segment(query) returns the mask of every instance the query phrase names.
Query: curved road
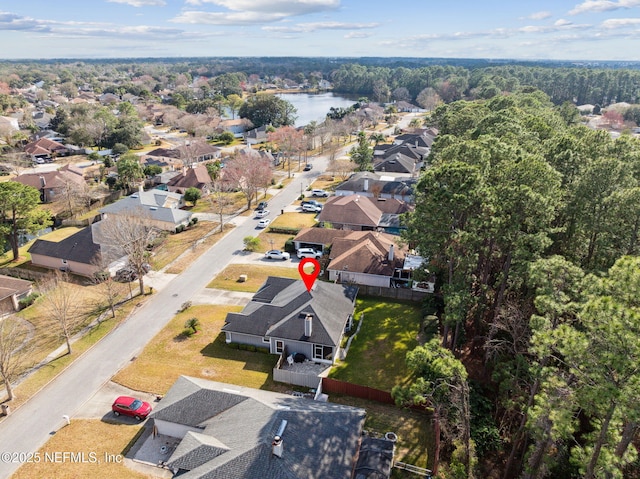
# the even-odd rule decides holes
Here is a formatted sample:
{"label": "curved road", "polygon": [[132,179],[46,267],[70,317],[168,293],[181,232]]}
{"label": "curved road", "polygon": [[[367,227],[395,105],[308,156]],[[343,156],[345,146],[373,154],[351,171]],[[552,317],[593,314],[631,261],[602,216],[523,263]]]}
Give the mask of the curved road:
{"label": "curved road", "polygon": [[[0,479],[9,478],[21,464],[13,462],[7,463],[2,453],[32,453],[38,451],[52,435],[66,423],[62,415],[73,417],[77,410],[87,401],[119,370],[134,358],[142,349],[173,317],[182,304],[203,290],[213,277],[226,267],[230,260],[243,246],[242,238],[249,235],[256,235],[255,221],[248,217],[203,254],[187,269],[177,276],[136,310],[122,323],[33,397],[10,415],[0,425]],[[314,170],[296,174],[293,181],[270,200],[269,209],[276,213],[292,203],[309,184],[325,170],[328,162],[327,157],[313,157]],[[403,123],[410,121],[411,115],[403,117]],[[339,153],[343,154],[349,147],[344,147]]]}

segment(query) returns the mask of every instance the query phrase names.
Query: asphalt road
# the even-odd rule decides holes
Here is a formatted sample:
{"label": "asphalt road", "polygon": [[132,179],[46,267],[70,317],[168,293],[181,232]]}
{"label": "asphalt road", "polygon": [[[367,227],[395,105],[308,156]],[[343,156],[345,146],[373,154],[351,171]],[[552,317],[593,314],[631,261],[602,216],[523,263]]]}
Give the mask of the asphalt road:
{"label": "asphalt road", "polygon": [[[201,256],[187,269],[175,278],[138,308],[131,316],[69,367],[35,396],[7,417],[0,425],[0,479],[8,478],[20,466],[20,462],[7,462],[7,453],[34,453],[65,423],[63,415],[73,416],[116,372],[133,360],[142,349],[173,317],[184,302],[193,299],[243,248],[243,237],[260,233],[256,228],[257,221],[250,216],[244,220]],[[299,195],[326,167],[327,158],[313,157],[314,169],[308,172],[296,173],[292,182],[269,201],[269,208],[273,216],[295,200]]]}
{"label": "asphalt road", "polygon": [[[212,278],[225,268],[232,258],[243,250],[243,237],[259,234],[255,219],[248,217],[196,260],[193,264],[140,306],[132,315],[23,405],[7,417],[0,425],[0,479],[9,478],[20,465],[21,453],[27,454],[37,452],[55,432],[66,424],[64,415],[72,417],[116,372],[132,361],[142,349],[172,318],[184,302],[188,301],[205,288]],[[292,182],[268,202],[272,217],[294,201],[307,186],[326,169],[328,161],[327,157],[312,157],[313,170],[295,174]]]}

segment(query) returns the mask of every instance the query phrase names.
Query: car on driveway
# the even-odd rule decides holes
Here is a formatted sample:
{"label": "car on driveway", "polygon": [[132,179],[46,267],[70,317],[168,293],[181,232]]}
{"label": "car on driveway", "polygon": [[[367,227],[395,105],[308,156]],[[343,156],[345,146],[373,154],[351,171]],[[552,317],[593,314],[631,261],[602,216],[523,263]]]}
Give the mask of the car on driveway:
{"label": "car on driveway", "polygon": [[255,217],[258,218],[263,218],[269,215],[270,214],[270,210],[264,209],[260,210],[257,210],[255,213]]}
{"label": "car on driveway", "polygon": [[265,228],[270,224],[271,220],[267,218],[263,218],[257,223],[257,227],[260,228]]}
{"label": "car on driveway", "polygon": [[321,207],[323,206],[323,204],[316,200],[308,199],[306,199],[301,201],[301,206],[303,206],[307,204],[310,204]]}
{"label": "car on driveway", "polygon": [[302,211],[305,212],[309,212],[318,213],[322,210],[322,206],[318,206],[313,204],[306,204],[302,205]]}
{"label": "car on driveway", "polygon": [[149,403],[130,396],[118,396],[112,405],[112,410],[115,416],[123,415],[132,417],[140,421],[146,418],[150,413],[152,409]]}
{"label": "car on driveway", "polygon": [[322,257],[322,252],[314,250],[315,249],[309,248],[301,248],[297,250],[297,257],[300,259],[309,258],[313,258],[318,259]]}
{"label": "car on driveway", "polygon": [[316,197],[328,197],[329,195],[330,194],[326,191],[322,189],[313,189],[311,192],[311,196]]}
{"label": "car on driveway", "polygon": [[280,250],[270,250],[265,253],[265,259],[287,260],[291,259],[290,258],[290,254],[288,252],[284,252]]}

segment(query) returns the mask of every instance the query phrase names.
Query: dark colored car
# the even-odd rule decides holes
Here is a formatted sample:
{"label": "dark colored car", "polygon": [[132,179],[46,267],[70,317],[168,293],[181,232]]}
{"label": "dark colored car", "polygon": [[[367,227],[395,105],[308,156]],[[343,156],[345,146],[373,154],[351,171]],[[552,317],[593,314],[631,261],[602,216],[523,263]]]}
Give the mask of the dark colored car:
{"label": "dark colored car", "polygon": [[257,205],[256,210],[259,211],[265,209],[268,205],[269,204],[265,201],[262,201]]}
{"label": "dark colored car", "polygon": [[310,171],[312,169],[313,165],[311,163],[307,163],[303,169],[303,171]]}
{"label": "dark colored car", "polygon": [[123,415],[133,417],[140,421],[146,418],[150,413],[152,409],[150,404],[144,401],[128,396],[119,396],[112,405],[112,410],[115,416]]}

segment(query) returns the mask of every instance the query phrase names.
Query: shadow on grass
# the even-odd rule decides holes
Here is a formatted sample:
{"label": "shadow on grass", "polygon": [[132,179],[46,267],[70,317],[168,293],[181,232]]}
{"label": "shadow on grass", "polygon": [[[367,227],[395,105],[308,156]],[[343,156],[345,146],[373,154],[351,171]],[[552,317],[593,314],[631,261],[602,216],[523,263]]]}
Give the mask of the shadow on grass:
{"label": "shadow on grass", "polygon": [[264,352],[241,350],[226,343],[226,338],[225,333],[221,332],[212,343],[210,343],[200,351],[203,356],[214,358],[243,362],[245,366],[241,369],[268,373],[272,375],[272,370],[277,360],[276,356]]}

